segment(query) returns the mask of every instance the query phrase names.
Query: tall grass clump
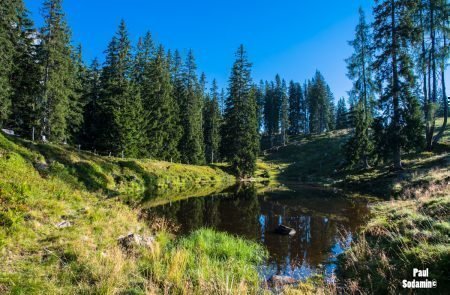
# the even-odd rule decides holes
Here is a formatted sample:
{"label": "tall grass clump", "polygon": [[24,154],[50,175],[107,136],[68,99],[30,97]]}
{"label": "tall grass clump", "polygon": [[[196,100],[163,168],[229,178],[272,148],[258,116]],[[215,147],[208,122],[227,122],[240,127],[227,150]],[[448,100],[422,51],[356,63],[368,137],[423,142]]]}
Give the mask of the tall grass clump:
{"label": "tall grass clump", "polygon": [[152,281],[157,282],[159,286],[167,292],[172,294],[234,294],[257,293],[261,282],[258,274],[257,267],[267,256],[267,251],[259,244],[209,229],[200,229],[191,234],[172,243],[167,243],[165,247],[157,249],[147,257],[147,262],[142,265],[144,272],[150,274]]}

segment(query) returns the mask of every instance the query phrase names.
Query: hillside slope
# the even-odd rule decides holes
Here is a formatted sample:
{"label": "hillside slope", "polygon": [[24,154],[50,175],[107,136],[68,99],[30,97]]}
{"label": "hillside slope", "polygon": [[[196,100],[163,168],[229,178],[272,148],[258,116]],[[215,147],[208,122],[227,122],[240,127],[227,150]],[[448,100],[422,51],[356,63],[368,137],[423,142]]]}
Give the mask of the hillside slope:
{"label": "hillside slope", "polygon": [[111,197],[118,196],[124,197],[147,198],[159,195],[163,195],[168,192],[173,193],[182,190],[192,190],[207,185],[217,188],[235,183],[235,178],[216,166],[201,166],[187,165],[147,159],[126,159],[99,156],[86,152],[79,152],[70,147],[50,144],[36,144],[15,138],[6,138],[0,134],[0,147],[6,150],[11,149],[13,140],[17,147],[22,147],[22,151],[34,154],[33,158],[23,152],[22,155],[32,162],[34,166],[42,175],[51,174],[67,181],[81,183],[86,190],[93,192],[101,192]]}
{"label": "hillside slope", "polygon": [[[393,171],[389,163],[381,164],[366,170],[356,168],[352,169],[345,167],[344,146],[350,135],[350,130],[334,131],[319,135],[299,136],[291,138],[288,145],[274,148],[266,152],[264,159],[267,165],[275,167],[279,170],[277,177],[279,181],[289,185],[304,184],[339,187],[356,193],[386,198],[403,196],[406,191],[412,188],[445,182],[450,176],[450,172],[448,168],[450,164],[450,125],[440,143],[434,148],[433,152],[412,153],[403,156],[402,162],[404,166],[404,171]],[[441,125],[441,120],[437,120],[437,125]]]}
{"label": "hillside slope", "polygon": [[[178,293],[185,292],[210,294],[217,291],[223,293],[230,288],[239,291],[255,289],[260,285],[256,266],[266,255],[261,246],[228,235],[207,230],[199,230],[186,237],[178,238],[167,232],[168,227],[164,220],[142,221],[138,219],[140,212],[132,209],[123,202],[124,193],[128,198],[141,197],[147,183],[157,187],[191,187],[214,179],[220,184],[235,179],[215,168],[189,166],[159,162],[101,158],[93,155],[79,154],[66,148],[48,145],[33,146],[29,143],[10,139],[0,134],[0,294],[135,294]],[[133,232],[138,244],[119,243],[118,238]]]}

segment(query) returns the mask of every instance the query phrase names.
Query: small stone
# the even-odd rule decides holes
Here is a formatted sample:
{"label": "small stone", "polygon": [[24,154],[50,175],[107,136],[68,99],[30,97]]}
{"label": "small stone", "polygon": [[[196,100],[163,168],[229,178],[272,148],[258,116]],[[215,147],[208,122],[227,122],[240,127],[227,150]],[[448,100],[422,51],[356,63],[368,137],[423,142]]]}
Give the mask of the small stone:
{"label": "small stone", "polygon": [[151,248],[155,240],[154,237],[150,236],[142,236],[131,232],[126,235],[118,237],[118,242],[121,247],[126,251],[130,251],[133,248],[137,246]]}
{"label": "small stone", "polygon": [[70,227],[72,226],[71,222],[67,221],[63,221],[57,224],[56,225],[57,228],[65,228]]}

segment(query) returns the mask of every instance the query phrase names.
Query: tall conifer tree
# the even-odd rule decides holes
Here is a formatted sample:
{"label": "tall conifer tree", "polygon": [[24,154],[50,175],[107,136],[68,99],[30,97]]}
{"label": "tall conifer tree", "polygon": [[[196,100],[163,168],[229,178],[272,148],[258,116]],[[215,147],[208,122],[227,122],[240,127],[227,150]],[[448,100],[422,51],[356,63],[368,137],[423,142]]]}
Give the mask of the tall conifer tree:
{"label": "tall conifer tree", "polygon": [[282,140],[282,144],[285,146],[288,140],[289,118],[289,102],[287,94],[287,88],[285,80],[283,78],[280,93],[281,106],[280,107],[280,128]]}
{"label": "tall conifer tree", "polygon": [[247,58],[248,57],[242,44],[236,52],[236,60],[233,66],[229,82],[229,95],[227,99],[224,120],[224,125],[222,129],[222,150],[223,155],[231,164],[236,173],[240,177],[248,177],[252,176],[256,168],[256,160],[259,144],[258,124],[256,114],[256,99],[254,91],[252,87],[251,72],[251,65]]}
{"label": "tall conifer tree", "polygon": [[222,120],[220,111],[219,106],[219,95],[217,83],[215,78],[212,83],[211,91],[208,97],[209,99],[205,102],[204,113],[204,129],[205,151],[205,157],[208,163],[212,163],[218,161],[220,158],[219,152],[220,136],[220,129]]}
{"label": "tall conifer tree", "polygon": [[131,51],[131,46],[125,23],[126,22],[122,21],[116,34],[110,43],[107,50],[107,56],[102,75],[102,90],[99,101],[100,113],[103,119],[102,125],[100,129],[100,135],[99,148],[107,152],[111,152],[115,155],[120,156],[136,157],[142,154],[145,143],[145,138],[142,126],[145,125],[141,98],[137,87],[131,82],[131,78],[133,66]]}
{"label": "tall conifer tree", "polygon": [[373,121],[373,108],[374,104],[376,87],[372,72],[372,68],[374,52],[372,42],[372,36],[369,25],[366,23],[364,11],[360,7],[359,12],[359,22],[355,31],[355,39],[348,43],[353,47],[354,51],[351,57],[347,59],[348,77],[353,80],[353,86],[350,95],[357,100],[356,105],[352,105],[353,111],[353,116],[355,127],[354,133],[347,146],[347,153],[351,163],[361,162],[365,168],[369,168],[369,157],[373,149],[373,145],[369,129]]}
{"label": "tall conifer tree", "polygon": [[348,127],[347,115],[348,111],[346,105],[345,100],[344,98],[340,98],[337,105],[336,116],[336,128],[337,130],[344,129]]}
{"label": "tall conifer tree", "polygon": [[73,80],[71,52],[70,37],[70,32],[67,26],[64,13],[62,9],[62,0],[46,0],[43,7],[44,19],[44,25],[39,36],[41,43],[39,47],[39,60],[42,72],[42,90],[39,109],[40,135],[50,140],[62,142],[67,140],[69,136],[68,131],[68,120],[71,96],[73,95],[73,90],[72,86]]}
{"label": "tall conifer tree", "polygon": [[160,46],[154,59],[146,65],[143,76],[142,97],[144,107],[147,118],[148,125],[146,129],[147,143],[148,141],[147,151],[148,155],[155,158],[167,160],[179,160],[179,154],[177,148],[180,137],[180,132],[178,122],[178,108],[173,93],[170,75],[169,65],[165,55],[164,48]]}
{"label": "tall conifer tree", "polygon": [[302,117],[302,112],[301,105],[303,98],[303,93],[300,84],[290,80],[288,93],[289,99],[289,133],[292,135],[297,135],[301,133],[302,127],[301,123]]}
{"label": "tall conifer tree", "polygon": [[[376,69],[378,82],[382,87],[380,101],[380,105],[384,113],[384,123],[388,135],[394,168],[398,170],[402,168],[401,156],[402,148],[413,145],[420,147],[422,141],[421,118],[418,111],[419,104],[413,93],[415,86],[415,79],[412,68],[411,45],[417,38],[417,30],[412,19],[417,11],[417,1],[411,0],[378,0],[374,10],[374,46],[377,51],[374,67]],[[415,130],[409,130],[414,126]]]}
{"label": "tall conifer tree", "polygon": [[190,50],[185,63],[182,75],[183,88],[182,91],[177,90],[179,96],[179,104],[182,111],[180,114],[181,124],[183,127],[183,135],[180,141],[180,147],[181,158],[183,162],[193,164],[200,164],[204,163],[204,146],[202,124],[202,94],[196,72],[197,68],[192,50]]}
{"label": "tall conifer tree", "polygon": [[[10,75],[11,103],[11,115],[8,121],[8,127],[12,127],[17,133],[24,137],[29,138],[33,138],[33,127],[38,126],[37,107],[38,100],[41,89],[40,80],[41,82],[40,66],[36,60],[37,44],[35,41],[37,33],[21,0],[13,0],[18,5],[15,10],[17,18],[13,25],[14,30],[11,36],[14,41],[14,56],[10,61],[14,65]],[[7,74],[7,69],[0,71],[3,74]],[[4,9],[8,7],[8,1],[6,1]],[[0,62],[0,66],[8,64]],[[8,55],[0,54],[3,58]],[[6,48],[2,46],[0,48]]]}

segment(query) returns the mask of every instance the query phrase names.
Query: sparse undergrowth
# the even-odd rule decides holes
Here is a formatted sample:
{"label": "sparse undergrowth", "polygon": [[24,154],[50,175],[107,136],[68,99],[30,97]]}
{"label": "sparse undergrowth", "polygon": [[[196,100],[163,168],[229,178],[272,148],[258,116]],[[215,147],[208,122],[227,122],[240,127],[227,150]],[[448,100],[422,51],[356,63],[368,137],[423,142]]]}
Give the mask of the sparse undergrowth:
{"label": "sparse undergrowth", "polygon": [[[11,141],[0,134],[0,294],[108,294],[205,293],[237,293],[244,290],[253,290],[259,282],[256,266],[266,253],[259,245],[224,234],[202,229],[183,239],[178,239],[162,230],[149,228],[143,221],[138,220],[138,214],[118,198],[112,198],[103,191],[104,186],[120,194],[118,182],[112,180],[114,173],[119,173],[119,163],[123,160],[113,159],[110,164],[107,159],[97,158],[89,160],[88,181],[82,178],[71,164],[88,161],[82,153],[79,160],[76,153],[61,149],[59,157],[64,157],[64,164],[55,157],[49,164],[49,153],[40,153],[41,147],[32,150]],[[140,246],[130,254],[119,246],[117,239],[128,231],[144,236],[155,236],[155,242],[149,247]],[[179,169],[195,170],[194,166],[184,167],[180,165]],[[88,184],[100,183],[101,187],[94,189]],[[58,147],[47,146],[55,153]],[[66,226],[58,226],[64,221]],[[109,167],[108,173],[103,173]],[[150,165],[157,165],[149,161]]]}
{"label": "sparse undergrowth", "polygon": [[364,294],[396,294],[405,291],[402,287],[402,280],[413,280],[413,268],[424,269],[429,268],[430,275],[429,280],[436,280],[439,288],[433,291],[440,294],[450,286],[448,271],[450,267],[450,181],[443,185],[430,185],[428,190],[421,188],[414,199],[392,201],[379,204],[372,209],[372,218],[368,224],[351,247],[341,258],[339,266],[339,274],[346,292],[354,294],[360,292]]}

